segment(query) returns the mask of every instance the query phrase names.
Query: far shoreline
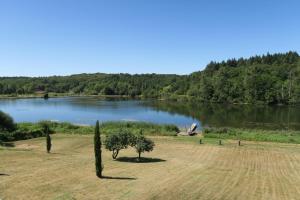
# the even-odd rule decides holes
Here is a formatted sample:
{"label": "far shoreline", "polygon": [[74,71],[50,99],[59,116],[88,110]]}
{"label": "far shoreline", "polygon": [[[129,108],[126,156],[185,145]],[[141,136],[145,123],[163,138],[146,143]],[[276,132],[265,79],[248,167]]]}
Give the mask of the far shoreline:
{"label": "far shoreline", "polygon": [[[120,98],[137,99],[141,99],[144,97],[138,96],[133,97],[126,95],[88,95],[86,94],[82,95],[78,94],[60,93],[49,93],[49,98],[53,98],[70,97],[95,97],[112,98]],[[44,98],[44,96],[40,94],[30,94],[26,95],[0,95],[0,99],[29,99],[40,98]]]}
{"label": "far shoreline", "polygon": [[[204,104],[212,104],[243,105],[264,106],[299,106],[300,104],[300,103],[286,104],[279,103],[277,104],[267,104],[260,102],[252,103],[242,102],[238,103],[234,102],[214,102],[210,101],[206,102],[200,101],[199,99],[184,95],[185,96],[179,95],[172,98],[159,97],[161,98],[153,97],[145,97],[142,95],[131,96],[129,95],[104,95],[100,94],[96,95],[90,94],[80,94],[60,93],[49,93],[48,92],[49,96],[46,100],[50,98],[57,98],[78,97],[92,97],[105,98],[118,99],[139,100],[144,100],[148,99],[149,100],[166,101],[183,102],[187,101],[191,102],[195,102],[199,103],[200,102]],[[36,99],[41,98],[43,99],[45,93],[40,93],[36,94],[14,95],[10,94],[4,95],[5,94],[0,94],[0,100],[5,99]]]}

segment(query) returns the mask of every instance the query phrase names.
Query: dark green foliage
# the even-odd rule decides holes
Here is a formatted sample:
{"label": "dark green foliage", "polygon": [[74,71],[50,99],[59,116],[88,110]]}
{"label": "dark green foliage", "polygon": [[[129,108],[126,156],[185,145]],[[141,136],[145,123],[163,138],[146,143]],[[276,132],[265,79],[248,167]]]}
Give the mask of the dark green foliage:
{"label": "dark green foliage", "polygon": [[127,130],[123,129],[122,129],[117,133],[115,133],[107,136],[105,142],[105,146],[108,150],[112,151],[112,158],[115,159],[116,159],[120,150],[128,148],[128,146],[132,146],[135,142],[135,137],[132,133]]}
{"label": "dark green foliage", "polygon": [[51,142],[51,138],[48,130],[46,133],[46,145],[47,153],[50,153],[52,145]]}
{"label": "dark green foliage", "polygon": [[121,129],[129,131],[134,134],[138,134],[142,128],[145,134],[146,135],[157,135],[172,136],[176,136],[179,131],[179,129],[176,125],[168,124],[157,124],[146,122],[106,122],[101,125],[101,128],[103,132],[103,133],[109,135],[109,134],[113,134],[117,132]]}
{"label": "dark green foliage", "polygon": [[23,140],[30,139],[38,137],[42,137],[46,136],[45,132],[47,128],[50,134],[56,133],[58,129],[56,129],[54,125],[57,123],[55,122],[46,121],[42,121],[38,123],[20,123],[16,124],[16,129],[13,131],[8,133],[8,132],[0,134],[0,138],[2,137],[5,139],[2,141],[10,141]]}
{"label": "dark green foliage", "polygon": [[[41,123],[20,123],[16,124],[16,130],[11,132],[5,131],[0,131],[0,139],[4,142],[12,141],[29,139],[38,137],[42,137],[46,136],[44,132],[41,124],[46,123],[49,125],[50,130],[50,134],[55,132],[59,133],[72,134],[93,134],[95,126],[82,126],[76,125],[66,122],[53,122],[45,121]],[[151,123],[141,122],[106,122],[101,125],[101,132],[106,135],[110,135],[115,133],[122,129],[130,132],[134,134],[138,133],[140,129],[144,129],[146,135],[154,135],[171,136],[175,136],[177,131],[179,130],[177,126],[173,125],[160,125]]]}
{"label": "dark green foliage", "polygon": [[300,72],[299,55],[295,52],[289,52],[285,54],[276,54],[251,57],[248,59],[232,59],[217,63],[212,61],[203,72],[194,75],[200,79],[199,88],[200,88],[199,99],[204,101],[238,103],[253,103],[258,104],[262,103],[267,104],[283,104],[300,102],[299,93],[298,93],[300,86]]}
{"label": "dark green foliage", "polygon": [[5,142],[13,141],[30,139],[33,138],[46,136],[45,135],[43,131],[39,124],[23,123],[21,124],[17,124],[16,129],[15,131],[9,132],[0,132],[0,140],[1,140]]}
{"label": "dark green foliage", "polygon": [[10,132],[15,130],[16,126],[12,117],[11,117],[7,114],[1,111],[0,112],[0,131],[6,131]]}
{"label": "dark green foliage", "polygon": [[34,94],[38,91],[46,91],[50,93],[66,93],[70,95],[92,95],[124,95],[132,97],[138,96],[176,100],[185,99],[195,99],[203,101],[217,102],[265,104],[291,104],[300,102],[300,56],[295,52],[288,52],[286,53],[270,54],[248,58],[232,59],[220,62],[210,62],[207,66],[205,70],[193,73],[189,75],[177,75],[143,74],[139,75],[121,74],[83,74],[68,76],[58,76],[34,78],[24,77],[4,77],[0,78],[0,94],[13,96],[27,94]]}
{"label": "dark green foliage", "polygon": [[105,143],[108,150],[113,151],[113,152],[112,156],[115,160],[118,154],[121,149],[125,149],[129,146],[134,147],[139,155],[138,158],[139,161],[141,157],[141,153],[146,152],[144,151],[149,152],[153,150],[154,146],[154,142],[143,135],[141,129],[140,132],[137,136],[126,130],[120,130],[119,132],[108,136]]}
{"label": "dark green foliage", "polygon": [[43,97],[44,99],[48,99],[49,98],[49,94],[47,93],[45,93]]}
{"label": "dark green foliage", "polygon": [[14,95],[33,94],[39,91],[47,91],[50,93],[65,93],[74,94],[97,95],[124,95],[133,97],[137,96],[154,97],[162,97],[173,92],[177,94],[184,94],[184,92],[188,86],[188,82],[186,82],[187,76],[151,74],[132,75],[128,74],[107,74],[97,73],[95,74],[83,74],[68,76],[57,76],[36,78],[24,77],[4,77],[0,78],[0,94],[9,95]]}
{"label": "dark green foliage", "polygon": [[136,151],[138,154],[138,160],[142,159],[141,158],[141,153],[146,152],[144,151],[148,152],[152,151],[155,145],[153,141],[147,138],[142,134],[141,134],[137,136],[136,137],[134,146],[136,150]]}
{"label": "dark green foliage", "polygon": [[45,136],[46,134],[46,147],[47,153],[50,153],[52,145],[51,143],[51,139],[50,134],[54,132],[53,131],[51,128],[51,122],[47,121],[42,121],[40,122],[39,123],[40,127],[41,126],[42,131],[44,134]]}
{"label": "dark green foliage", "polygon": [[99,121],[97,121],[96,124],[95,128],[94,143],[95,162],[96,173],[97,177],[101,178],[102,176],[103,165],[102,162],[102,158],[101,141],[100,130],[99,125]]}
{"label": "dark green foliage", "polygon": [[53,134],[54,132],[54,130],[52,128],[52,122],[50,121],[40,121],[39,123],[38,121],[38,125],[42,128],[41,129],[45,134],[46,136],[49,132],[49,134]]}

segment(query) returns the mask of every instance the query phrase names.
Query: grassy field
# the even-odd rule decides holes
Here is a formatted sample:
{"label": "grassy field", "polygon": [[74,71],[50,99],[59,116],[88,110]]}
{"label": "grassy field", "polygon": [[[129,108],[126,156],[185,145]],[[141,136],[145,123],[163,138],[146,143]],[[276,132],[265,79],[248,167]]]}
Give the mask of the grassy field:
{"label": "grassy field", "polygon": [[237,140],[258,141],[270,142],[291,143],[300,144],[300,131],[290,130],[270,130],[252,129],[230,128],[205,128],[203,132],[205,137],[206,138],[210,138],[231,139]]}
{"label": "grassy field", "polygon": [[144,163],[135,163],[131,158],[137,156],[135,150],[129,149],[120,152],[120,160],[112,161],[110,152],[103,150],[104,171],[105,179],[99,179],[95,176],[93,146],[93,135],[67,135],[57,134],[52,136],[53,150],[51,154],[46,154],[44,137],[15,142],[15,147],[6,148],[0,148],[0,199],[229,199],[290,199],[300,199],[300,145],[294,144],[245,142],[240,147],[236,146],[236,141],[226,140],[222,146],[218,146],[216,139],[209,138],[204,140],[205,144],[199,145],[197,137],[152,137],[156,144],[155,151],[142,155],[151,159]]}

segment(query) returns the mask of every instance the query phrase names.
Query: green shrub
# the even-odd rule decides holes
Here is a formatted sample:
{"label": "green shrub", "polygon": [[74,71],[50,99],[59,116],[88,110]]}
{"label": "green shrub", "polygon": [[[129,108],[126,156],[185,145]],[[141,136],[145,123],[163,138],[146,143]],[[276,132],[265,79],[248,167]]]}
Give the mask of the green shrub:
{"label": "green shrub", "polygon": [[16,128],[17,129],[11,132],[6,131],[2,131],[0,134],[0,140],[3,140],[1,141],[6,142],[20,140],[33,139],[31,138],[41,137],[45,136],[45,135],[41,128],[37,125],[32,125],[29,127],[17,124]]}
{"label": "green shrub", "polygon": [[[19,123],[15,125],[15,130],[11,132],[7,131],[0,131],[0,140],[2,137],[3,141],[11,141],[29,139],[38,137],[42,137],[46,136],[43,130],[43,124],[47,124],[50,129],[50,134],[54,133],[75,134],[93,134],[95,126],[86,126],[76,125],[66,122],[42,121],[38,123],[31,123],[27,122],[23,123]],[[108,135],[114,134],[122,130],[130,132],[135,135],[139,134],[139,131],[143,128],[145,135],[175,136],[176,136],[179,129],[177,126],[168,124],[158,124],[143,122],[117,122],[105,122],[99,125],[103,134]]]}
{"label": "green shrub", "polygon": [[103,131],[103,133],[107,135],[116,133],[117,132],[121,129],[126,129],[136,135],[139,134],[139,130],[144,130],[145,135],[151,135],[172,136],[176,136],[179,131],[179,129],[177,126],[168,124],[157,124],[145,122],[121,122],[115,121],[117,122],[105,122],[101,124],[101,128]]}
{"label": "green shrub", "polygon": [[112,151],[112,158],[115,159],[116,159],[120,150],[128,148],[128,146],[132,146],[135,142],[135,137],[132,133],[127,130],[123,129],[119,129],[121,130],[118,132],[107,136],[105,142],[105,147],[110,151]]}
{"label": "green shrub", "polygon": [[12,117],[5,113],[1,111],[0,112],[0,131],[14,131],[16,127],[16,126]]}
{"label": "green shrub", "polygon": [[137,136],[136,135],[134,146],[136,150],[136,151],[138,154],[138,160],[142,159],[141,158],[141,153],[146,152],[144,151],[149,152],[153,150],[155,145],[153,141],[152,140],[147,138],[142,134],[141,134]]}

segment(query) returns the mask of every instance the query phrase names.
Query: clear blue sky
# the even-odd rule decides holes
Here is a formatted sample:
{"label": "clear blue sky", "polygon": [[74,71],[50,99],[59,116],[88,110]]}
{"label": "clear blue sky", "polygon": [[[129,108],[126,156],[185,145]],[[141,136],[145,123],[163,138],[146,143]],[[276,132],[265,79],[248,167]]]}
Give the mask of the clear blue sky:
{"label": "clear blue sky", "polygon": [[201,1],[183,0],[179,1],[173,0],[109,0],[105,1],[97,0],[0,0],[0,76],[33,76],[66,75],[85,72],[90,73],[94,72],[117,73],[121,72],[134,73],[169,73],[186,74],[203,69],[208,62],[212,60],[218,61],[229,58],[242,56],[246,57],[257,54],[281,52],[292,50],[300,52],[300,1],[282,0],[211,0]]}

